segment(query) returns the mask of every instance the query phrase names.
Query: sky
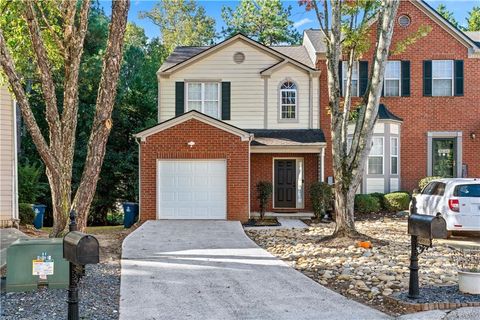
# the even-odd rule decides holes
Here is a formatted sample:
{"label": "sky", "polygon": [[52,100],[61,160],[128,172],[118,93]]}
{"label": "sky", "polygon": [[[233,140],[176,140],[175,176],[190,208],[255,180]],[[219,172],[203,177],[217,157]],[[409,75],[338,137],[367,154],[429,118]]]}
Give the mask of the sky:
{"label": "sky", "polygon": [[[157,1],[153,0],[131,0],[131,5],[128,20],[144,28],[146,34],[149,38],[158,37],[159,33],[158,27],[148,20],[139,18],[139,13],[143,11],[150,11]],[[470,10],[475,6],[480,6],[480,0],[445,0],[441,1],[435,0],[427,0],[427,3],[435,9],[441,3],[445,4],[448,10],[454,13],[455,18],[461,24],[466,24],[465,20]],[[314,12],[306,12],[304,7],[299,7],[298,0],[283,1],[285,6],[292,6],[292,12],[291,18],[295,24],[294,26],[301,32],[306,29],[313,28],[318,28],[318,24]],[[202,0],[202,1],[197,0],[197,3],[205,8],[207,14],[215,19],[217,32],[221,32],[222,28],[225,25],[221,16],[221,9],[223,5],[234,7],[238,5],[239,1]],[[106,13],[110,14],[111,1],[100,0],[100,4],[104,7]]]}

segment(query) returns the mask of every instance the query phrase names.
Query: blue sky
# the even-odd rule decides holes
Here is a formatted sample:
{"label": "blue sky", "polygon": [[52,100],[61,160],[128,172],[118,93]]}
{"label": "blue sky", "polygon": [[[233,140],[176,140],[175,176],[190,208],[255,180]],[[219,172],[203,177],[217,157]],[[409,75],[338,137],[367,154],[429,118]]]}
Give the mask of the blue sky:
{"label": "blue sky", "polygon": [[[131,5],[129,13],[129,20],[144,28],[147,36],[151,38],[159,35],[159,29],[147,19],[140,19],[138,16],[140,11],[149,11],[157,1],[149,0],[131,0]],[[454,13],[456,19],[460,24],[464,24],[469,11],[475,6],[480,6],[480,0],[448,0],[440,1],[426,0],[430,5],[435,8],[441,3],[445,4],[448,10]],[[318,24],[314,12],[305,12],[305,8],[298,5],[298,1],[284,1],[284,6],[292,6],[292,14],[291,18],[295,23],[295,25],[299,31],[311,28],[318,28]],[[217,0],[199,1],[197,0],[198,4],[205,7],[207,14],[216,20],[216,28],[219,33],[222,29],[224,23],[221,17],[221,9],[223,5],[234,7],[238,5],[239,1],[223,1]],[[107,14],[110,14],[110,8],[111,2],[102,0],[100,2]]]}

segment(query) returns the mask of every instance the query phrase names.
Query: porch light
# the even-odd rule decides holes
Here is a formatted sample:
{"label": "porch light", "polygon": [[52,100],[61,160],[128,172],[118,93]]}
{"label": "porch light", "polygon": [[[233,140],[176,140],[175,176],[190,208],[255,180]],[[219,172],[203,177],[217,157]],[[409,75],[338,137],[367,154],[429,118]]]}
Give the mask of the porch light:
{"label": "porch light", "polygon": [[193,141],[191,141],[186,144],[191,148],[195,145],[195,142]]}

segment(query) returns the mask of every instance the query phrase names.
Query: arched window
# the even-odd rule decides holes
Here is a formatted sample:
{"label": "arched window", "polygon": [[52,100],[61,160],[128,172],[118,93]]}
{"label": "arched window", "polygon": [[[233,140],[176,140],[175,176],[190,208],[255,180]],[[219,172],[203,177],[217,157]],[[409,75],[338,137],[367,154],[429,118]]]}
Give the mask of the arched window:
{"label": "arched window", "polygon": [[297,87],[295,83],[291,81],[286,81],[281,84],[280,90],[280,118],[284,120],[293,120],[297,118]]}

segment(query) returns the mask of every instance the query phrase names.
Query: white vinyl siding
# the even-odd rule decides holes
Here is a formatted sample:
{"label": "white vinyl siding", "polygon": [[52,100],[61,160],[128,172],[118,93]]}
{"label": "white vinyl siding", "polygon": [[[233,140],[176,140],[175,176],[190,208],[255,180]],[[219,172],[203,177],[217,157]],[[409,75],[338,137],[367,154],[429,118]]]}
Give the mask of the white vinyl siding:
{"label": "white vinyl siding", "polygon": [[212,117],[219,119],[221,118],[220,99],[220,83],[216,82],[186,82],[186,111],[196,110]]}
{"label": "white vinyl siding", "polygon": [[383,178],[367,178],[366,181],[366,192],[364,192],[368,194],[370,193],[374,193],[378,192],[379,193],[383,193],[385,192],[385,188],[384,183],[385,185],[385,179]]}
{"label": "white vinyl siding", "polygon": [[[356,62],[353,62],[352,79],[352,96],[357,97],[355,96],[359,96],[359,65],[358,61],[354,61]],[[342,61],[342,79],[343,83],[342,88],[342,97],[343,95],[344,97],[347,86],[348,61]]]}
{"label": "white vinyl siding", "polygon": [[368,174],[383,174],[384,168],[383,170],[384,158],[384,137],[372,137],[372,147],[368,159]]}
{"label": "white vinyl siding", "polygon": [[384,82],[384,89],[383,87],[384,96],[401,96],[401,65],[400,61],[388,61],[385,69]]}
{"label": "white vinyl siding", "polygon": [[453,96],[453,72],[454,74],[453,60],[432,60],[432,96]]}

